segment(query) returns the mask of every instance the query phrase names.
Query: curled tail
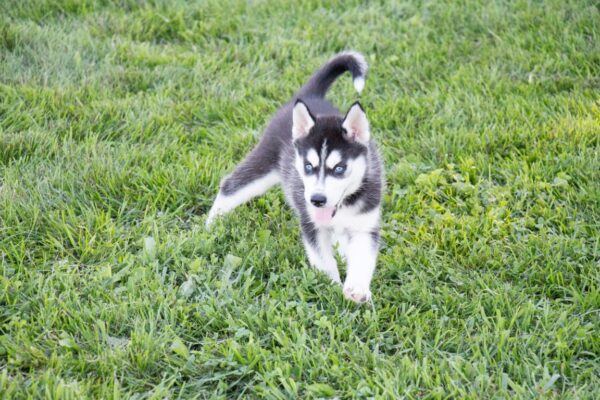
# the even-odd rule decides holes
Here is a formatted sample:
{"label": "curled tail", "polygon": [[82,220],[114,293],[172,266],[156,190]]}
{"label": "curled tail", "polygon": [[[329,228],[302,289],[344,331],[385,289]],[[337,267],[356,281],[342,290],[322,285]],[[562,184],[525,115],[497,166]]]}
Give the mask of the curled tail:
{"label": "curled tail", "polygon": [[323,98],[334,81],[342,74],[347,71],[351,72],[355,89],[360,93],[364,87],[366,75],[368,67],[367,63],[364,57],[359,53],[351,51],[347,51],[338,54],[331,59],[315,72],[304,86],[297,92],[297,97],[312,97],[314,96]]}

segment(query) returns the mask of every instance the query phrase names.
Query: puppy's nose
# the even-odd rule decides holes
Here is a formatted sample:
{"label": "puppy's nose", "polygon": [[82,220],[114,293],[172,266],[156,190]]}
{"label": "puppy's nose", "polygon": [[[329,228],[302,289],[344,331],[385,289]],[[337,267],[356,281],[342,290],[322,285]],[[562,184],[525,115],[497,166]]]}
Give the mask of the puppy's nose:
{"label": "puppy's nose", "polygon": [[311,202],[314,206],[319,207],[323,207],[325,204],[327,200],[325,196],[321,194],[315,194],[311,196]]}

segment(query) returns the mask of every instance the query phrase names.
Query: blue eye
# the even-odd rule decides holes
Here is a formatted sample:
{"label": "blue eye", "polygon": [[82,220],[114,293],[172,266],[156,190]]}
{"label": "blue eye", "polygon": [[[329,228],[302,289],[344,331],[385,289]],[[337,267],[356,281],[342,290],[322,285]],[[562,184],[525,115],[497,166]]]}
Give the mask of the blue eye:
{"label": "blue eye", "polygon": [[333,173],[338,176],[342,175],[345,171],[346,170],[346,166],[343,166],[339,165],[335,167]]}
{"label": "blue eye", "polygon": [[307,163],[306,165],[305,163],[304,169],[306,173],[307,174],[311,174],[313,171],[313,166],[311,164]]}

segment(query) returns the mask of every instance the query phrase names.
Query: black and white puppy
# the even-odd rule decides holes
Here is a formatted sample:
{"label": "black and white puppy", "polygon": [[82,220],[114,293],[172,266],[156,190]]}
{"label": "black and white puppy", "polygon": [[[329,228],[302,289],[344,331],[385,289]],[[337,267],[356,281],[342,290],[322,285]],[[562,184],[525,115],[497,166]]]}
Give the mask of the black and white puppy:
{"label": "black and white puppy", "polygon": [[383,166],[377,149],[371,138],[368,120],[362,106],[356,101],[344,116],[324,98],[331,84],[346,71],[351,71],[355,88],[359,93],[364,87],[367,65],[363,56],[354,52],[345,52],[337,55],[319,69],[288,103],[277,112],[268,126],[262,139],[230,175],[223,179],[220,190],[205,222],[210,225],[216,217],[265,192],[276,184],[281,184],[288,201],[299,215],[305,248],[311,265],[328,275],[334,282],[341,283],[333,248],[335,241],[347,264],[347,274],[343,287],[344,296],[356,302],[365,302],[371,298],[370,284],[375,267],[378,250],[380,213],[383,185]]}

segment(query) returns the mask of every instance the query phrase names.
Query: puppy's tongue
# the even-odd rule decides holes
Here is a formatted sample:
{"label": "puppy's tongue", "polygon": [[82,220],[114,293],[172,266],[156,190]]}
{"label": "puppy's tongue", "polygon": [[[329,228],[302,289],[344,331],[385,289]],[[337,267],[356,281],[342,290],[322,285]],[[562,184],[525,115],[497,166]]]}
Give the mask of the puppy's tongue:
{"label": "puppy's tongue", "polygon": [[336,208],[334,207],[325,207],[323,208],[316,208],[315,211],[315,222],[320,224],[324,224],[330,222],[332,219],[334,215]]}

